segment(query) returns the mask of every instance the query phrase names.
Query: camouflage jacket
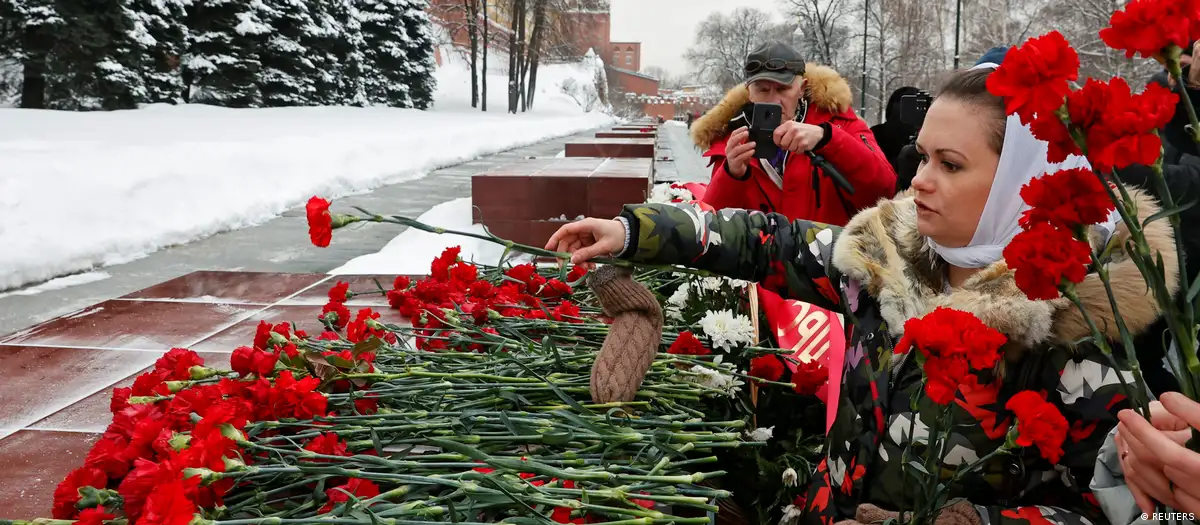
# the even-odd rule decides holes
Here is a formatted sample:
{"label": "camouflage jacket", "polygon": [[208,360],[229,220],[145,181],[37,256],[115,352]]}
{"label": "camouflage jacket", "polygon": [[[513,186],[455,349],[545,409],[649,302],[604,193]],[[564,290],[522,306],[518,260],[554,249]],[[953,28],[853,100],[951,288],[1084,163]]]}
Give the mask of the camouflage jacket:
{"label": "camouflage jacket", "polygon": [[[807,496],[806,523],[825,525],[853,517],[857,504],[868,502],[893,511],[911,507],[916,482],[901,469],[904,447],[914,440],[913,453],[920,459],[938,408],[922,395],[914,415],[909,401],[921,386],[922,374],[914,361],[892,355],[905,321],[944,306],[968,311],[1009,337],[1002,361],[988,387],[961,390],[952,408],[953,425],[940,468],[944,480],[963,462],[974,462],[1002,444],[1013,419],[1004,407],[1008,396],[1025,389],[1044,392],[1071,424],[1061,461],[1053,466],[1031,448],[996,457],[956,484],[952,498],[965,498],[976,506],[987,525],[1047,524],[1076,525],[1107,522],[1088,488],[1099,449],[1116,422],[1116,412],[1129,406],[1119,376],[1133,382],[1122,358],[1110,360],[1090,344],[1075,344],[1091,335],[1080,313],[1067,300],[1031,301],[1016,287],[1012,273],[1001,260],[973,276],[959,288],[949,289],[943,264],[917,232],[915,204],[911,198],[898,198],[858,214],[843,228],[800,220],[790,223],[782,215],[731,209],[712,211],[696,204],[627,206],[621,215],[630,223],[631,240],[622,257],[641,262],[684,265],[757,282],[787,297],[842,311],[846,315],[848,335],[841,395],[836,415]],[[1134,334],[1153,322],[1158,310],[1136,266],[1118,250],[1107,262],[1121,314]],[[1099,327],[1108,327],[1110,340],[1119,336],[1102,282],[1093,273],[1076,289]],[[1148,225],[1145,235],[1173,273],[1177,273],[1171,229],[1162,220]],[[1133,188],[1143,218],[1157,211],[1157,204]],[[1111,239],[1121,247],[1128,234],[1122,225]]]}

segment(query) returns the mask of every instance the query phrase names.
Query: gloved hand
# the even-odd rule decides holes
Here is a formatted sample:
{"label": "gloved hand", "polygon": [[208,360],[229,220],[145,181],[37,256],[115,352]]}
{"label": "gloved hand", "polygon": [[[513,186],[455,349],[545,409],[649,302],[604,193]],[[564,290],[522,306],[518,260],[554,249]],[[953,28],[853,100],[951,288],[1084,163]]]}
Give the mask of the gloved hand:
{"label": "gloved hand", "polygon": [[[982,518],[973,505],[963,499],[944,508],[935,520],[935,525],[984,525]],[[875,525],[880,524],[890,518],[899,519],[901,515],[897,512],[884,510],[872,504],[860,504],[856,511],[855,519],[838,521],[835,525]]]}

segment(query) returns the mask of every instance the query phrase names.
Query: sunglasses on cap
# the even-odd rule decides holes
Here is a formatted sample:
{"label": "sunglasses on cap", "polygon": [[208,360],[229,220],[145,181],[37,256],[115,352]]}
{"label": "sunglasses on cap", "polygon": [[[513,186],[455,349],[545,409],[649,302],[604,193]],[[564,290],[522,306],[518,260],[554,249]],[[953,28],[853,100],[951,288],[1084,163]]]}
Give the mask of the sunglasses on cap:
{"label": "sunglasses on cap", "polygon": [[747,76],[751,76],[765,70],[768,71],[786,71],[797,72],[803,70],[806,64],[802,61],[788,61],[781,59],[771,59],[766,61],[754,60],[750,60],[745,63],[744,71]]}

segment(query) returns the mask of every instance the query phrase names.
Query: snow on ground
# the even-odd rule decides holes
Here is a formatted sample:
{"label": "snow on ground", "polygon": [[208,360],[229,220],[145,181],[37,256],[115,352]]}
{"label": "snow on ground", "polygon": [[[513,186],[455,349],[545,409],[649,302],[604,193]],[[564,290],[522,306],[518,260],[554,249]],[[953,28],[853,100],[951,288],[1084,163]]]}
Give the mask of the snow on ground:
{"label": "snow on ground", "polygon": [[[461,256],[464,260],[487,265],[498,265],[504,250],[502,246],[479,239],[447,234],[438,235],[413,228],[408,228],[393,239],[377,253],[360,256],[329,272],[333,275],[376,274],[428,274],[432,260],[449,247],[462,246]],[[479,234],[485,234],[482,225],[472,225],[472,207],[470,198],[461,198],[437,205],[416,219],[431,226]]]}
{"label": "snow on ground", "polygon": [[12,295],[36,295],[44,292],[58,290],[74,286],[105,280],[112,276],[108,273],[97,271],[82,273],[53,279],[42,283],[38,285],[20,289],[5,293],[0,293],[0,298]]}
{"label": "snow on ground", "polygon": [[62,112],[0,108],[0,227],[0,291],[146,255],[165,246],[193,241],[219,232],[262,223],[316,195],[333,198],[423,176],[429,171],[489,154],[613,123],[611,116],[597,112],[585,113],[573,96],[562,91],[593,79],[595,63],[541,66],[534,108],[527,114],[506,114],[505,75],[489,75],[489,113],[469,108],[470,79],[461,63],[452,63],[438,70],[439,86],[433,111],[374,108],[322,107],[236,110],[204,106],[153,106],[138,110],[113,112]]}

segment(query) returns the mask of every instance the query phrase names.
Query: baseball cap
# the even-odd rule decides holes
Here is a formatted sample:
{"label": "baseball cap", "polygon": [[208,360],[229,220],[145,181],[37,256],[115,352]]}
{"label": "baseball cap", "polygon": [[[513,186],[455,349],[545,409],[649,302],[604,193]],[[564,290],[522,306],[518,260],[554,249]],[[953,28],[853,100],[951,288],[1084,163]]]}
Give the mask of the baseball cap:
{"label": "baseball cap", "polygon": [[784,84],[791,84],[798,75],[803,75],[805,71],[805,62],[798,52],[788,45],[779,41],[769,41],[750,52],[744,63],[745,84],[749,84],[758,80],[769,80]]}

